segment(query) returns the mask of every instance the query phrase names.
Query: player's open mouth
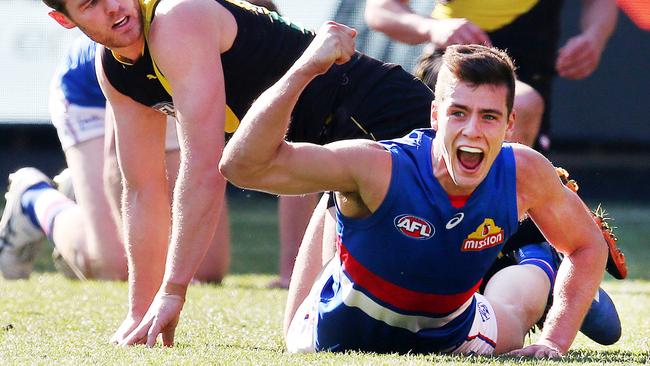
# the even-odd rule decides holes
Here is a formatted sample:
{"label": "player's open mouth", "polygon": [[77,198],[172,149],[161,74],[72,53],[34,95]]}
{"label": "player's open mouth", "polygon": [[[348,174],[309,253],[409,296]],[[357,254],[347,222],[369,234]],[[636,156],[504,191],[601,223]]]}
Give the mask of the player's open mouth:
{"label": "player's open mouth", "polygon": [[119,28],[125,25],[129,20],[129,16],[124,16],[124,17],[120,19],[116,22],[113,24],[112,28],[115,29]]}
{"label": "player's open mouth", "polygon": [[473,171],[477,169],[480,165],[484,157],[484,154],[482,150],[474,147],[462,146],[457,149],[457,154],[458,160],[461,166],[465,169],[469,171]]}

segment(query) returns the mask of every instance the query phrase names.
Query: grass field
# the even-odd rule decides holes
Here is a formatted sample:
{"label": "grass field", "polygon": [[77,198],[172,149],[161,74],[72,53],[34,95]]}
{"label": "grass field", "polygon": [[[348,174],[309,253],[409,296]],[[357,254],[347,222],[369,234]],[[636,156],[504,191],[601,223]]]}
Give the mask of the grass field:
{"label": "grass field", "polygon": [[30,280],[11,282],[0,280],[0,365],[50,364],[105,364],[132,365],[136,364],[297,365],[309,364],[383,365],[562,364],[614,364],[625,365],[650,363],[650,268],[647,264],[650,258],[646,243],[650,235],[650,207],[608,204],[609,212],[615,217],[621,243],[629,259],[632,280],[616,281],[607,278],[604,285],[618,306],[624,330],[622,339],[614,346],[602,347],[579,335],[571,352],[559,362],[523,360],[500,357],[455,357],[435,355],[382,355],[359,353],[303,355],[291,355],[284,352],[281,334],[282,313],[287,291],[266,289],[265,285],[272,279],[277,265],[277,220],[274,201],[254,195],[250,198],[238,197],[231,205],[231,221],[233,229],[233,256],[232,273],[221,286],[198,285],[191,287],[176,338],[177,346],[171,349],[138,347],[121,348],[108,344],[108,339],[125,314],[126,284],[111,282],[79,282],[66,280],[54,270],[45,252],[37,261],[37,269]]}

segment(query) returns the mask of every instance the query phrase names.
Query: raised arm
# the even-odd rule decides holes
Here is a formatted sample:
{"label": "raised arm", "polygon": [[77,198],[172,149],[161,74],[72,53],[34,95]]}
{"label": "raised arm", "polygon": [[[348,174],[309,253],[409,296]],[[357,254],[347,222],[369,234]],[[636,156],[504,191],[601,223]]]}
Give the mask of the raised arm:
{"label": "raised arm", "polygon": [[149,36],[149,45],[152,56],[163,75],[167,78],[173,92],[173,99],[179,126],[180,158],[180,169],[173,196],[172,224],[171,237],[162,284],[153,302],[139,326],[124,340],[124,344],[146,343],[149,347],[155,345],[158,334],[162,334],[163,345],[173,346],[175,329],[184,303],[186,290],[206,252],[214,234],[224,195],[225,181],[218,171],[218,164],[224,145],[225,98],[224,83],[220,54],[230,45],[223,41],[221,35],[232,29],[226,10],[215,2],[189,0],[177,2],[161,2],[156,11],[156,15]]}
{"label": "raised arm", "polygon": [[296,194],[329,190],[335,190],[345,192],[355,192],[359,189],[354,174],[345,156],[347,151],[356,147],[348,141],[322,146],[312,144],[288,143],[284,139],[292,111],[301,93],[310,81],[319,75],[324,73],[335,63],[339,64],[347,62],[354,53],[354,30],[343,25],[329,22],[322,26],[313,42],[285,75],[274,85],[259,97],[247,114],[226,148],[220,166],[222,173],[234,184],[248,188],[282,194]]}
{"label": "raised arm", "polygon": [[367,0],[364,15],[366,23],[373,29],[381,32],[398,41],[410,44],[430,43],[437,48],[444,48],[451,44],[490,44],[490,40],[486,33],[477,26],[466,19],[434,19],[428,16],[417,14],[408,6],[408,0]]}
{"label": "raised arm", "polygon": [[105,77],[99,56],[96,64],[99,81],[112,109],[107,107],[107,112],[113,111],[118,161],[122,175],[123,186],[122,199],[122,218],[126,250],[129,268],[129,306],[127,318],[114,335],[113,341],[120,342],[143,318],[159,287],[163,276],[170,224],[170,205],[168,197],[164,160],[165,117],[160,113],[135,102],[114,89]]}
{"label": "raised arm", "polygon": [[564,354],[568,351],[574,339],[602,279],[607,258],[607,246],[600,232],[580,198],[560,182],[552,165],[541,155],[531,149],[522,147],[516,149],[517,171],[518,203],[520,210],[526,210],[538,227],[553,246],[565,255],[558,271],[554,288],[554,300],[545,322],[543,332],[537,343],[514,353],[532,356],[543,347],[548,347]]}

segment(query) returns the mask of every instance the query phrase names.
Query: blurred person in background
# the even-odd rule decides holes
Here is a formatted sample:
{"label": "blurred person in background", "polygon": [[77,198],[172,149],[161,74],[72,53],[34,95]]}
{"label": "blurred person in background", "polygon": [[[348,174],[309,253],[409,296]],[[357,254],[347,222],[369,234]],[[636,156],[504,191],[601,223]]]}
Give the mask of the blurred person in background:
{"label": "blurred person in background", "polygon": [[366,0],[365,19],[369,27],[387,35],[395,40],[410,44],[425,44],[429,46],[422,57],[436,59],[449,44],[480,44],[491,45],[506,50],[516,63],[518,80],[516,89],[515,108],[518,112],[517,123],[509,140],[532,146],[543,152],[550,148],[550,102],[552,82],[555,75],[576,80],[586,78],[596,70],[607,42],[616,26],[617,10],[615,0],[582,0],[581,32],[571,37],[562,47],[558,48],[562,0],[529,0],[523,1],[507,0],[458,0],[437,2],[431,16],[416,14],[408,6],[409,0]]}

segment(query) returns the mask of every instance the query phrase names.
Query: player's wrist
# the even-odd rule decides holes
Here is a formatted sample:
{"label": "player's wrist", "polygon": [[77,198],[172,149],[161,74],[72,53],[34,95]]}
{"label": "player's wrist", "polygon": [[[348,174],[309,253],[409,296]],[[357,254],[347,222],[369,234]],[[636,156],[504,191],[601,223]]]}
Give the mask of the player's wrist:
{"label": "player's wrist", "polygon": [[161,286],[159,293],[163,295],[170,296],[176,296],[185,301],[188,284],[176,283],[165,281]]}
{"label": "player's wrist", "polygon": [[542,337],[535,343],[542,345],[551,349],[557,352],[561,355],[565,355],[568,351],[570,345],[565,346],[567,347],[561,346],[561,344],[563,342],[559,342],[555,340],[550,339],[546,337]]}

